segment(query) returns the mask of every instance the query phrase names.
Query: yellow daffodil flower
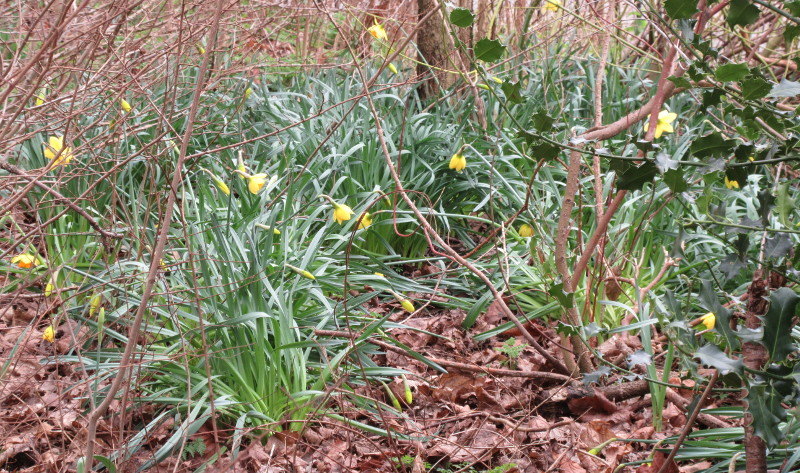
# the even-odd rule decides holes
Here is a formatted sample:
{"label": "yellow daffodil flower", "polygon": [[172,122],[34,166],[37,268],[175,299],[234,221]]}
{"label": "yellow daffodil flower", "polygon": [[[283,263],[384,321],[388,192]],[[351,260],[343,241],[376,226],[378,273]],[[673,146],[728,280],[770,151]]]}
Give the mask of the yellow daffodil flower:
{"label": "yellow daffodil flower", "polygon": [[261,189],[263,188],[267,181],[267,174],[263,173],[260,173],[247,177],[249,191],[253,194],[258,194]]}
{"label": "yellow daffodil flower", "polygon": [[44,104],[46,96],[47,90],[46,88],[41,88],[37,94],[35,100],[35,104],[36,106],[40,106]]}
{"label": "yellow daffodil flower", "polygon": [[71,147],[64,147],[64,137],[52,136],[49,139],[49,143],[44,144],[45,147],[44,154],[47,159],[51,160],[53,166],[68,165],[74,157],[72,153]]}
{"label": "yellow daffodil flower", "polygon": [[531,226],[527,224],[522,224],[519,229],[519,234],[520,236],[525,238],[529,238],[533,236],[533,230]]}
{"label": "yellow daffodil flower", "polygon": [[716,319],[714,313],[710,312],[706,314],[701,318],[701,324],[705,326],[707,330],[711,330],[715,327],[715,323]]}
{"label": "yellow daffodil flower", "polygon": [[120,105],[124,113],[129,113],[133,110],[132,109],[131,105],[130,105],[124,98],[120,99]]}
{"label": "yellow daffodil flower", "polygon": [[332,204],[334,211],[333,217],[336,222],[343,225],[343,222],[351,219],[351,217],[354,213],[350,207],[344,204],[339,204],[334,202]]}
{"label": "yellow daffodil flower", "polygon": [[451,159],[449,164],[449,168],[454,170],[458,172],[462,172],[466,167],[467,164],[465,156],[459,152],[454,154]]}
{"label": "yellow daffodil flower", "polygon": [[725,186],[729,189],[739,189],[740,187],[738,181],[734,180],[729,180],[727,176],[725,176],[724,180]]}
{"label": "yellow daffodil flower", "polygon": [[24,253],[14,256],[11,260],[12,264],[16,264],[19,268],[28,269],[42,264],[42,261],[35,255],[28,253]]}
{"label": "yellow daffodil flower", "polygon": [[221,191],[227,195],[230,195],[230,190],[226,183],[224,182],[210,171],[204,168],[203,171],[207,172],[215,184]]}
{"label": "yellow daffodil flower", "polygon": [[383,41],[388,41],[388,36],[383,26],[377,22],[369,28],[368,27],[368,32],[376,39]]}
{"label": "yellow daffodil flower", "polygon": [[[666,110],[662,110],[659,114],[655,132],[655,138],[660,138],[663,133],[673,133],[674,131],[672,124],[677,117],[677,114],[670,112]],[[647,132],[649,127],[649,117],[644,126],[644,131]]]}
{"label": "yellow daffodil flower", "polygon": [[365,229],[369,227],[372,223],[372,217],[370,213],[366,212],[362,217],[360,221],[359,228],[360,229]]}
{"label": "yellow daffodil flower", "polygon": [[544,0],[543,4],[542,6],[543,10],[548,11],[557,12],[563,3],[559,0]]}
{"label": "yellow daffodil flower", "polygon": [[48,325],[48,327],[44,330],[43,334],[42,339],[50,343],[54,343],[55,339],[55,330],[53,326],[52,325]]}

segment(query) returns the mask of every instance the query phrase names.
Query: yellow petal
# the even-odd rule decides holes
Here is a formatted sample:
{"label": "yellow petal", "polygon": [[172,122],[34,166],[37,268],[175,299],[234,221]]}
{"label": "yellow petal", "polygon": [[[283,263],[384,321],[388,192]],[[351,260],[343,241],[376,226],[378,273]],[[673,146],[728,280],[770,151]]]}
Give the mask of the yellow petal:
{"label": "yellow petal", "polygon": [[42,339],[51,343],[54,343],[55,337],[55,331],[54,326],[50,325],[44,330]]}
{"label": "yellow petal", "polygon": [[388,36],[385,30],[381,24],[377,23],[369,28],[368,27],[368,32],[375,38],[382,41],[388,41]]}
{"label": "yellow petal", "polygon": [[727,176],[725,176],[724,180],[725,186],[729,189],[739,189],[740,187],[738,181],[734,180],[729,180]]}
{"label": "yellow petal", "polygon": [[452,156],[449,164],[449,168],[454,170],[458,172],[462,172],[466,167],[466,158],[461,153],[457,153]]}
{"label": "yellow petal", "polygon": [[702,317],[701,322],[706,328],[706,329],[711,330],[714,328],[715,324],[715,315],[711,312],[708,313]]}
{"label": "yellow petal", "polygon": [[372,218],[370,213],[365,213],[360,220],[359,229],[365,229],[369,227],[372,223]]}
{"label": "yellow petal", "polygon": [[350,207],[344,204],[333,203],[334,211],[334,219],[337,223],[341,224],[345,221],[349,220],[354,213]]}
{"label": "yellow petal", "polygon": [[261,173],[250,176],[248,179],[248,187],[249,191],[253,194],[258,194],[261,189],[263,188],[267,181],[267,174]]}
{"label": "yellow petal", "polygon": [[120,105],[124,113],[130,113],[132,109],[131,105],[123,98],[124,99],[120,99]]}
{"label": "yellow petal", "polygon": [[557,12],[558,10],[561,5],[561,1],[559,0],[545,0],[542,8],[546,11],[548,11]]}
{"label": "yellow petal", "polygon": [[531,226],[527,224],[524,224],[520,226],[519,231],[520,236],[525,237],[523,238],[528,238],[533,236],[533,230]]}

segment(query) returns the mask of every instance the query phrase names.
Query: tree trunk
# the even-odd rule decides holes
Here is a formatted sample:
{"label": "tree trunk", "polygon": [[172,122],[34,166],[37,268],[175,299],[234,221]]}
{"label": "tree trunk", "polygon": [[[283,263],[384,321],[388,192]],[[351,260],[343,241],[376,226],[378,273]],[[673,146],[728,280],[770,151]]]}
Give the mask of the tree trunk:
{"label": "tree trunk", "polygon": [[[437,94],[442,89],[448,88],[455,83],[455,75],[445,71],[452,70],[453,66],[450,62],[454,49],[451,38],[446,35],[442,15],[440,11],[431,16],[419,29],[417,35],[417,43],[420,64],[417,65],[417,74],[425,81],[420,92],[423,97]],[[418,18],[422,19],[433,9],[440,10],[438,0],[417,0]]]}

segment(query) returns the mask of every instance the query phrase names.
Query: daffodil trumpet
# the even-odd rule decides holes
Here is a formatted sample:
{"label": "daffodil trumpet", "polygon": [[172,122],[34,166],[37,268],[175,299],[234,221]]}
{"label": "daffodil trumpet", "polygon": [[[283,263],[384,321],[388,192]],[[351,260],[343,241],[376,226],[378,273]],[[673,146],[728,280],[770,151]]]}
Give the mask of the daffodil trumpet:
{"label": "daffodil trumpet", "polygon": [[247,180],[248,185],[248,189],[253,195],[258,194],[267,182],[267,177],[268,177],[266,173],[259,173],[251,175],[241,169],[237,169],[233,172],[239,174]]}
{"label": "daffodil trumpet", "polygon": [[329,201],[334,211],[333,216],[333,220],[342,225],[344,221],[350,220],[354,212],[350,207],[345,204],[341,204],[332,199],[329,195],[322,194],[317,197],[324,198]]}

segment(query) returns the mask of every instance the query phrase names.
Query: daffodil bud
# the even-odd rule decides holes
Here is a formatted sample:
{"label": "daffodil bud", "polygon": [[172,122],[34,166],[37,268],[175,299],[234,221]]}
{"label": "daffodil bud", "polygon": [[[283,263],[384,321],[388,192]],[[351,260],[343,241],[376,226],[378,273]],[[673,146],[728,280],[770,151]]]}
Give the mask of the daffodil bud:
{"label": "daffodil bud", "polygon": [[389,397],[393,406],[396,410],[401,411],[402,407],[399,401],[392,391],[391,390],[386,383],[382,382],[381,382],[384,387],[388,397]]}
{"label": "daffodil bud", "polygon": [[54,285],[51,283],[47,283],[45,287],[45,289],[44,293],[45,297],[50,297],[52,294],[54,289]]}
{"label": "daffodil bud", "polygon": [[397,68],[391,63],[390,62],[387,66],[387,67],[393,74],[397,74],[398,72]]}
{"label": "daffodil bud", "polygon": [[287,264],[285,264],[285,266],[294,272],[306,278],[311,280],[315,280],[316,278],[313,274],[306,270]]}
{"label": "daffodil bud", "polygon": [[257,223],[255,226],[267,230],[272,230],[273,234],[278,235],[282,234],[281,233],[281,231],[279,229],[275,228],[271,228],[270,226],[262,224]]}
{"label": "daffodil bud", "polygon": [[133,110],[132,109],[131,105],[123,98],[121,99],[120,100],[120,104],[121,108],[124,113],[129,113]]}
{"label": "daffodil bud", "polygon": [[89,306],[89,316],[92,317],[97,311],[99,309],[102,302],[102,297],[99,293],[91,298]]}
{"label": "daffodil bud", "polygon": [[402,375],[402,377],[404,385],[404,390],[405,400],[408,405],[411,405],[413,401],[413,394],[411,390],[411,388],[405,375]]}
{"label": "daffodil bud", "polygon": [[249,87],[245,90],[244,97],[245,102],[252,94],[253,92],[253,89]]}

